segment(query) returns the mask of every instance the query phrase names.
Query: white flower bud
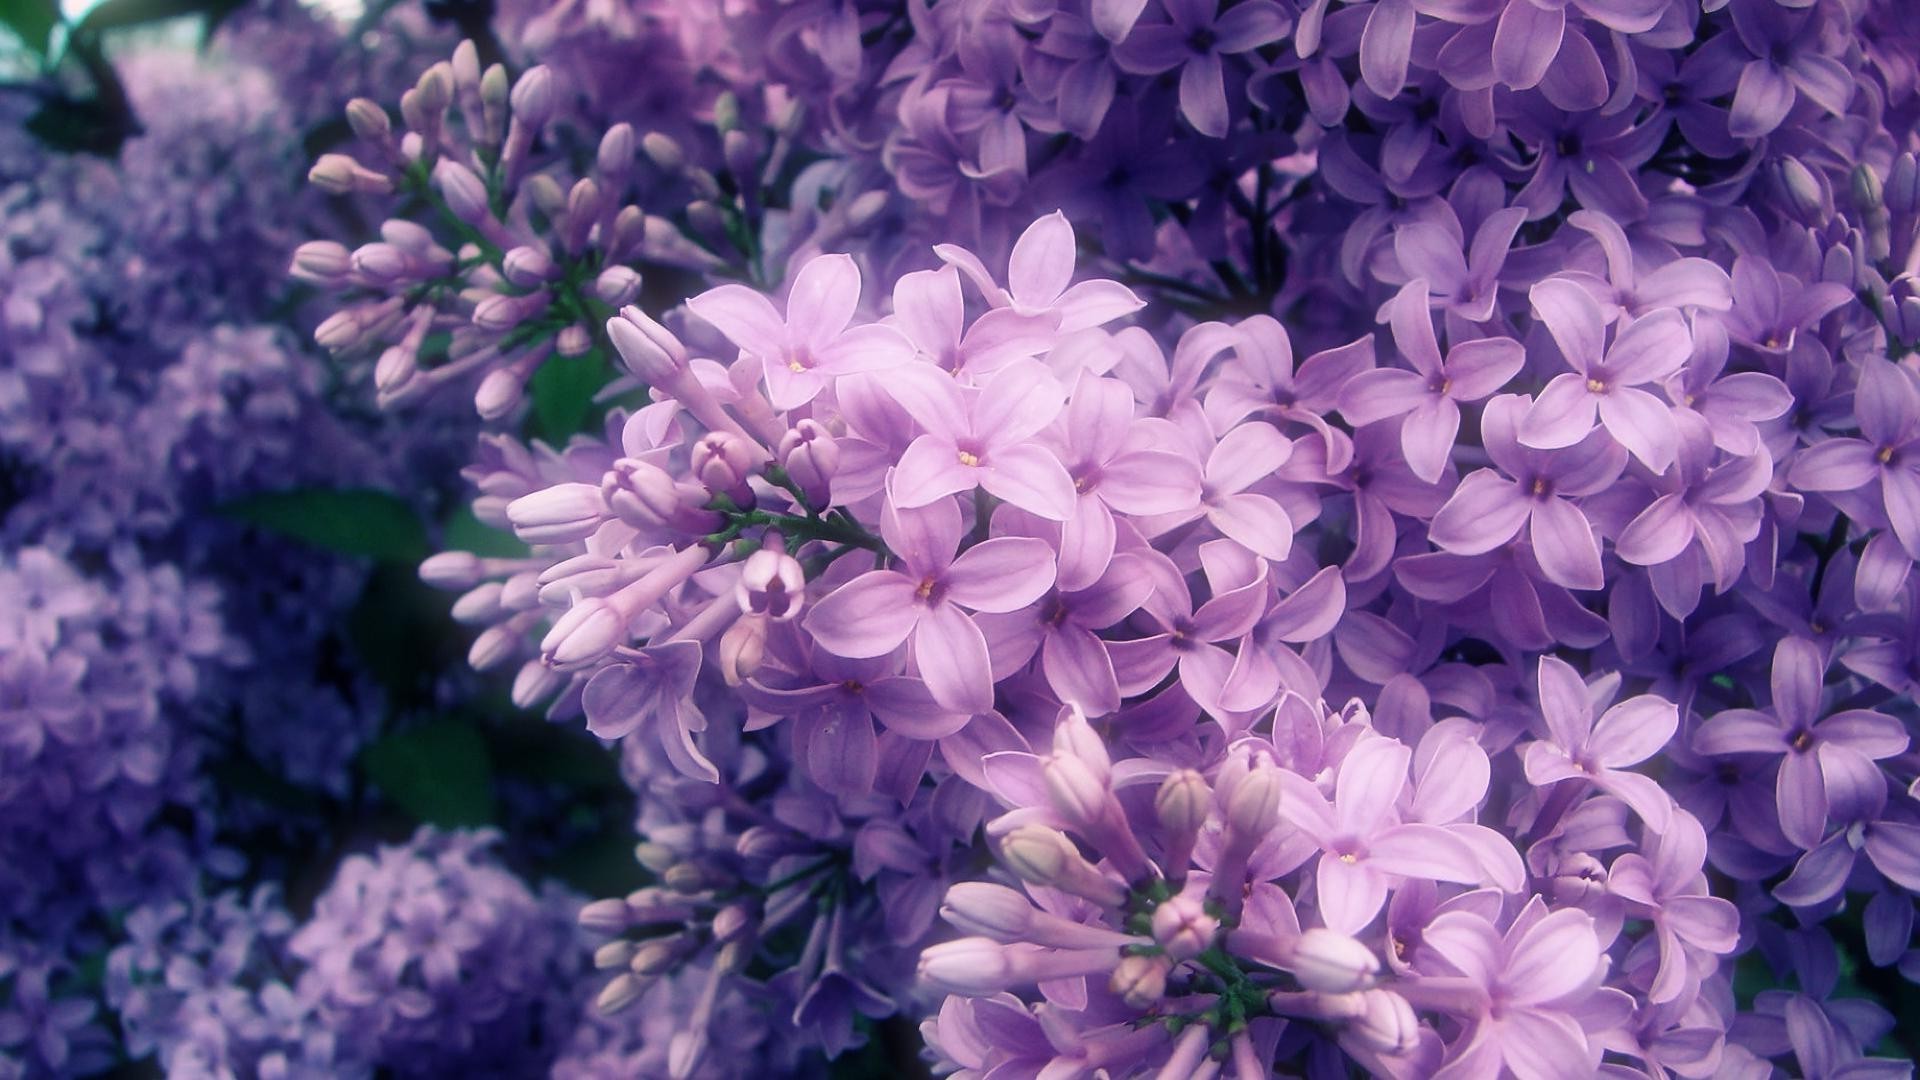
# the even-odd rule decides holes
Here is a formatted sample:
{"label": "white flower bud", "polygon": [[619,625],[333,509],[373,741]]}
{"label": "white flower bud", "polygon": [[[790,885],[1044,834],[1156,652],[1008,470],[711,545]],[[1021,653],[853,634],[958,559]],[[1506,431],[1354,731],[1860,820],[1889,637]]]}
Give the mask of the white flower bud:
{"label": "white flower bud", "polygon": [[1307,990],[1342,995],[1369,987],[1380,970],[1380,961],[1366,946],[1350,936],[1322,927],[1314,927],[1305,931],[1294,945],[1287,967]]}

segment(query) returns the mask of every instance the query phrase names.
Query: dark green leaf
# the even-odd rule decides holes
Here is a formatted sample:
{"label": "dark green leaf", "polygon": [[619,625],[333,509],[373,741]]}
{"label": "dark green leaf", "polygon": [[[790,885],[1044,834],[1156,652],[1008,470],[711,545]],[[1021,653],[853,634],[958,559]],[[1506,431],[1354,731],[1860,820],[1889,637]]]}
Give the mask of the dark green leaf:
{"label": "dark green leaf", "polygon": [[367,489],[303,489],[259,494],[226,504],[220,511],[226,516],[337,552],[411,564],[423,559],[429,551],[424,527],[410,505],[390,493]]}
{"label": "dark green leaf", "polygon": [[55,0],[0,0],[0,23],[13,32],[26,47],[38,56],[44,57],[47,53],[52,32],[59,21],[59,10]]}
{"label": "dark green leaf", "polygon": [[205,16],[215,24],[243,4],[245,0],[106,0],[86,14],[74,31],[75,35],[96,35],[105,31],[191,16]]}
{"label": "dark green leaf", "polygon": [[647,884],[647,875],[636,859],[634,850],[638,837],[629,831],[610,830],[584,839],[560,851],[541,869],[544,873],[557,878],[586,896],[619,896]]}
{"label": "dark green leaf", "polygon": [[422,823],[445,827],[477,826],[492,822],[495,814],[491,762],[482,736],[472,725],[455,720],[441,720],[391,733],[365,749],[359,761],[366,778],[390,801]]}
{"label": "dark green leaf", "polygon": [[594,409],[593,397],[612,379],[612,373],[597,349],[579,357],[549,359],[531,379],[529,389],[533,396],[535,429],[539,436],[557,444],[583,430]]}
{"label": "dark green leaf", "polygon": [[515,536],[486,524],[475,517],[469,505],[462,503],[445,523],[443,549],[465,551],[487,557],[523,557],[529,553],[529,548]]}
{"label": "dark green leaf", "polygon": [[409,565],[383,564],[375,569],[347,620],[347,635],[362,664],[378,680],[396,706],[403,709],[432,703],[435,673],[462,663],[467,647],[466,636],[449,618],[447,594],[423,584]]}
{"label": "dark green leaf", "polygon": [[74,99],[61,97],[47,100],[25,123],[28,132],[49,148],[64,153],[85,153],[105,157],[115,156],[123,142],[137,132],[137,125],[130,113],[95,99]]}

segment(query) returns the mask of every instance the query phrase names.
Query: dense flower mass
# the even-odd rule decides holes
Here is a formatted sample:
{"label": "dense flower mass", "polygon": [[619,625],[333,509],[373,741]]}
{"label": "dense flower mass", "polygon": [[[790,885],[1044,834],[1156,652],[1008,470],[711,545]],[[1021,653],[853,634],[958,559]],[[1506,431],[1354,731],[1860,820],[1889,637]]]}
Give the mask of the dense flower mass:
{"label": "dense flower mass", "polygon": [[[151,1058],[169,1075],[1256,1077],[1911,1076],[1919,1013],[1920,733],[1920,29],[1899,0],[865,0],[513,2],[378,6],[350,31],[270,3],[232,16],[207,59],[115,55],[138,127],[110,165],[5,137],[45,168],[0,167],[0,536],[0,795],[0,844],[37,884],[0,893],[0,1073],[85,1074]],[[469,676],[391,600],[420,556],[419,579],[449,593]]]}

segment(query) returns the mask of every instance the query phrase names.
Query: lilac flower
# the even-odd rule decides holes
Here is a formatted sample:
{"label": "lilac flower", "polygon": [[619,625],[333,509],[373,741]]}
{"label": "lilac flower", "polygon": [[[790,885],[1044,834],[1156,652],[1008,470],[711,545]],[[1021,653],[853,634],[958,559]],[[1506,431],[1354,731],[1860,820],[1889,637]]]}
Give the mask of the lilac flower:
{"label": "lilac flower", "polygon": [[1467,911],[1448,911],[1429,921],[1422,934],[1423,944],[1459,972],[1466,992],[1461,1003],[1471,1031],[1454,1046],[1444,1067],[1433,1075],[1453,1080],[1497,1074],[1504,1068],[1523,1075],[1550,1075],[1569,1069],[1584,1071],[1597,1066],[1598,1048],[1590,1042],[1573,1011],[1591,993],[1602,974],[1601,954],[1592,919],[1582,911],[1567,909],[1549,912],[1536,896],[1515,918],[1504,934],[1485,918]]}
{"label": "lilac flower", "polygon": [[1115,51],[1115,62],[1128,71],[1154,75],[1180,67],[1179,94],[1182,113],[1199,133],[1217,138],[1226,136],[1230,120],[1230,106],[1224,90],[1224,57],[1245,53],[1284,37],[1292,23],[1283,7],[1268,0],[1247,0],[1221,11],[1216,0],[1162,0],[1168,23],[1137,24]]}
{"label": "lilac flower", "polygon": [[976,254],[958,246],[941,244],[933,249],[940,258],[966,275],[994,308],[1008,307],[1021,315],[1056,317],[1061,334],[1102,325],[1139,309],[1144,303],[1120,283],[1101,279],[1071,283],[1076,261],[1076,244],[1072,224],[1058,211],[1035,220],[1014,243],[1009,259],[1006,286],[1002,288]]}
{"label": "lilac flower", "polygon": [[1874,761],[1904,752],[1910,740],[1894,718],[1871,710],[1851,709],[1823,715],[1822,696],[1827,660],[1817,645],[1797,638],[1785,638],[1775,649],[1772,673],[1772,705],[1769,713],[1743,709],[1725,710],[1708,719],[1693,736],[1694,749],[1707,754],[1760,753],[1781,755],[1776,791],[1780,825],[1787,838],[1803,849],[1815,849],[1823,839],[1833,792],[1828,778],[1878,777]]}
{"label": "lilac flower", "polygon": [[1608,871],[1607,891],[1631,902],[1654,923],[1660,951],[1659,966],[1648,992],[1650,1002],[1663,1005],[1681,996],[1687,979],[1689,949],[1715,954],[1732,953],[1739,940],[1739,912],[1728,900],[1705,894],[1706,880],[1701,870],[1707,857],[1707,837],[1698,820],[1684,812],[1674,814],[1669,826],[1650,841],[1648,853],[1628,852],[1617,857]]}
{"label": "lilac flower", "polygon": [[1665,471],[1676,452],[1677,437],[1669,406],[1640,385],[1664,380],[1677,372],[1691,353],[1691,337],[1678,310],[1662,309],[1639,319],[1624,319],[1611,346],[1604,345],[1605,315],[1589,293],[1570,281],[1551,279],[1535,286],[1531,293],[1535,313],[1547,327],[1572,372],[1556,376],[1543,389],[1518,429],[1522,443],[1542,450],[1572,446],[1593,431],[1595,415],[1610,435],[1656,473]]}
{"label": "lilac flower", "polygon": [[1769,135],[1784,121],[1801,94],[1836,116],[1844,113],[1854,93],[1854,79],[1844,64],[1827,54],[1819,42],[1812,11],[1785,9],[1779,4],[1757,0],[1736,0],[1730,5],[1734,31],[1755,58],[1742,68],[1729,119],[1729,132],[1737,138],[1754,139]]}
{"label": "lilac flower", "polygon": [[1820,441],[1795,457],[1788,475],[1791,484],[1804,490],[1819,492],[1853,492],[1877,481],[1887,519],[1910,557],[1920,558],[1920,391],[1911,374],[1896,364],[1868,359],[1861,366],[1854,401],[1862,439],[1837,438]]}
{"label": "lilac flower", "polygon": [[1460,423],[1459,403],[1480,400],[1501,389],[1522,367],[1526,360],[1519,343],[1505,338],[1488,338],[1463,342],[1450,349],[1443,360],[1432,328],[1427,299],[1429,283],[1418,278],[1403,288],[1392,303],[1392,321],[1396,346],[1416,370],[1378,369],[1357,374],[1341,392],[1341,412],[1350,422],[1362,426],[1401,415],[1400,437],[1407,463],[1416,476],[1430,483],[1437,482],[1449,460]]}
{"label": "lilac flower", "polygon": [[882,517],[882,535],[900,563],[900,570],[873,570],[841,586],[813,606],[802,623],[828,650],[854,659],[885,655],[911,639],[915,662],[934,700],[946,708],[970,714],[991,708],[993,681],[985,637],[962,608],[985,612],[1011,612],[1035,601],[1054,583],[1054,553],[1044,542],[1027,537],[1001,537],[980,542],[955,558],[964,531],[960,511],[950,498],[914,510],[890,505]]}
{"label": "lilac flower", "polygon": [[688,300],[689,309],[722,331],[732,342],[762,363],[770,399],[776,409],[789,409],[804,405],[826,388],[829,377],[884,368],[911,356],[911,347],[896,330],[876,324],[848,328],[861,296],[860,272],[851,258],[843,255],[822,255],[804,264],[795,276],[787,300],[788,315],[783,317],[763,295],[742,285],[723,285]]}
{"label": "lilac flower", "polygon": [[1463,245],[1457,228],[1451,231],[1441,225],[1416,221],[1394,231],[1394,251],[1402,269],[1412,278],[1424,279],[1436,305],[1467,322],[1484,323],[1494,315],[1500,277],[1514,238],[1527,216],[1522,208],[1514,207],[1495,211],[1480,222],[1468,245]]}
{"label": "lilac flower", "polygon": [[1538,680],[1541,713],[1547,725],[1548,738],[1527,744],[1522,754],[1528,780],[1539,786],[1575,779],[1584,780],[1624,801],[1655,833],[1664,832],[1672,816],[1672,801],[1651,778],[1624,770],[1649,758],[1672,737],[1679,721],[1674,703],[1647,694],[1614,704],[1595,721],[1593,693],[1570,665],[1554,657],[1540,658]]}
{"label": "lilac flower", "polygon": [[925,429],[900,458],[890,482],[893,500],[901,509],[915,509],[977,487],[1012,504],[1052,520],[1065,521],[1074,515],[1075,483],[1053,452],[1032,440],[1054,421],[1064,403],[1064,393],[1038,361],[1024,361],[1001,367],[976,393],[970,394],[945,375],[924,367],[901,372],[888,386],[893,398]]}
{"label": "lilac flower", "polygon": [[1321,917],[1330,929],[1354,935],[1371,923],[1382,907],[1396,878],[1413,878],[1477,884],[1483,873],[1470,847],[1438,825],[1401,822],[1397,804],[1406,784],[1411,750],[1389,739],[1364,739],[1348,751],[1339,768],[1331,801],[1291,770],[1280,773],[1293,823],[1321,849],[1315,876]]}
{"label": "lilac flower", "polygon": [[1489,456],[1508,476],[1486,468],[1469,475],[1433,519],[1429,536],[1436,545],[1455,554],[1476,555],[1506,545],[1526,524],[1535,557],[1550,581],[1571,589],[1599,589],[1604,582],[1599,549],[1590,524],[1569,498],[1601,492],[1617,478],[1624,466],[1625,452],[1603,434],[1593,433],[1575,445],[1549,453],[1520,446],[1516,430],[1526,406],[1522,398],[1505,394],[1489,401],[1482,416],[1482,436]]}

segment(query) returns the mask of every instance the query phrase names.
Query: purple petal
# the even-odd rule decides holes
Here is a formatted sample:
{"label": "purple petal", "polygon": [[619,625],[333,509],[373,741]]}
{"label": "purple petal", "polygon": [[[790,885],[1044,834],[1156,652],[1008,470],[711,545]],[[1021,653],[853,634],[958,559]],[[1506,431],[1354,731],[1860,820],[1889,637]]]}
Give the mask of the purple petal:
{"label": "purple petal", "polygon": [[[1584,373],[1603,357],[1605,321],[1599,305],[1587,290],[1575,282],[1561,278],[1550,278],[1534,285],[1529,294],[1534,313],[1545,324],[1567,362],[1577,371]],[[1526,0],[1522,0],[1508,9],[1532,6]]]}
{"label": "purple petal", "polygon": [[1648,759],[1665,747],[1678,728],[1678,709],[1673,703],[1653,695],[1641,695],[1615,705],[1606,711],[1594,725],[1591,741],[1598,763],[1611,768],[1624,768]]}
{"label": "purple petal", "polygon": [[823,349],[846,329],[858,304],[861,290],[861,276],[858,266],[850,256],[843,254],[823,254],[810,259],[796,274],[787,300],[788,324],[790,334],[816,350]]}
{"label": "purple petal", "polygon": [[889,487],[894,504],[904,509],[919,508],[978,486],[986,472],[981,467],[963,464],[953,443],[929,433],[916,438],[903,454],[892,472]]}
{"label": "purple petal", "polygon": [[849,705],[822,710],[810,722],[805,744],[808,773],[826,792],[857,798],[871,793],[878,768],[878,743],[871,716],[864,708]]}
{"label": "purple petal", "polygon": [[1443,398],[1427,401],[1406,415],[1402,423],[1401,440],[1408,467],[1421,479],[1429,483],[1437,483],[1450,457],[1460,425],[1460,409],[1452,399]]}
{"label": "purple petal", "polygon": [[1542,713],[1554,741],[1566,751],[1576,752],[1584,749],[1588,744],[1592,723],[1592,700],[1588,687],[1571,665],[1557,657],[1542,656],[1538,664],[1537,685]]}
{"label": "purple petal", "polygon": [[1495,33],[1492,54],[1493,73],[1500,82],[1516,90],[1529,89],[1539,84],[1560,50],[1566,19],[1564,8],[1543,9],[1526,0],[1506,4]]}
{"label": "purple petal", "polygon": [[1615,544],[1616,554],[1625,561],[1638,565],[1655,565],[1667,562],[1676,557],[1692,543],[1695,533],[1693,515],[1679,494],[1667,494],[1655,500],[1630,523]]}
{"label": "purple petal", "polygon": [[1071,281],[1077,257],[1076,243],[1072,227],[1063,213],[1056,211],[1034,222],[1015,243],[1010,259],[1008,286],[1017,304],[1029,308],[1047,308],[1062,295]]}
{"label": "purple petal", "polygon": [[983,612],[1010,612],[1026,606],[1039,598],[1053,585],[1055,578],[1054,550],[1043,540],[1025,537],[1001,537],[982,542],[962,553],[951,565],[944,579],[948,598],[961,605]]}
{"label": "purple petal", "polygon": [[812,605],[803,619],[806,630],[828,651],[850,658],[880,657],[900,647],[928,609],[917,600],[915,582],[894,571],[873,571],[857,577]]}
{"label": "purple petal", "polygon": [[1825,783],[1817,755],[1812,753],[1790,752],[1783,758],[1776,783],[1776,795],[1782,833],[1799,848],[1810,850],[1818,846],[1823,835],[1828,814],[1828,803]]}
{"label": "purple petal", "polygon": [[1548,579],[1566,588],[1580,590],[1600,589],[1605,584],[1598,545],[1594,538],[1591,526],[1580,510],[1567,500],[1554,497],[1537,502],[1532,509],[1530,537],[1535,555]]}
{"label": "purple petal", "polygon": [[1047,427],[1061,411],[1065,398],[1062,388],[1041,363],[1030,361],[1007,365],[992,376],[983,387],[973,406],[973,433],[993,447],[1023,441]]}
{"label": "purple petal", "polygon": [[1749,62],[1742,71],[1729,116],[1728,131],[1737,139],[1755,139],[1766,136],[1778,127],[1792,108],[1797,96],[1795,88],[1784,72],[1770,61],[1762,59]]}
{"label": "purple petal", "polygon": [[686,301],[689,310],[718,329],[737,346],[762,358],[777,357],[785,348],[787,333],[786,324],[769,300],[762,294],[744,285],[721,285]]}
{"label": "purple petal", "polygon": [[1467,402],[1478,400],[1499,391],[1518,373],[1525,363],[1525,351],[1519,342],[1506,338],[1486,338],[1455,345],[1448,353],[1445,363],[1445,374],[1449,385],[1446,395],[1456,401]]}
{"label": "purple petal", "polygon": [[1428,222],[1414,222],[1396,229],[1394,237],[1394,250],[1401,267],[1411,280],[1425,280],[1433,291],[1442,296],[1452,296],[1468,279],[1468,265],[1458,239],[1441,226]]}
{"label": "purple petal", "polygon": [[1353,426],[1360,427],[1406,413],[1430,400],[1432,396],[1423,377],[1413,372],[1391,368],[1382,368],[1361,373],[1348,382],[1340,394],[1339,410]]}
{"label": "purple petal", "polygon": [[1416,16],[1411,0],[1382,0],[1375,5],[1366,22],[1360,45],[1360,69],[1366,85],[1383,99],[1391,99],[1398,95],[1406,82]]}
{"label": "purple petal", "polygon": [[1028,443],[996,449],[986,461],[979,485],[990,493],[1013,505],[1052,521],[1066,521],[1073,513],[1076,501],[1075,487],[1072,477],[1052,452],[1039,445]]}
{"label": "purple petal", "polygon": [[1635,387],[1624,387],[1598,397],[1598,417],[1613,438],[1656,473],[1664,473],[1678,452],[1679,437],[1670,406],[1653,395]]}
{"label": "purple petal", "polygon": [[954,605],[943,604],[926,610],[912,630],[913,655],[921,676],[934,700],[946,709],[969,714],[984,713],[992,707],[994,686],[989,656],[984,636],[967,615]]}
{"label": "purple petal", "polygon": [[1600,397],[1589,389],[1587,376],[1576,373],[1564,373],[1550,380],[1521,420],[1517,430],[1521,444],[1538,449],[1557,449],[1572,446],[1584,439],[1593,430]]}
{"label": "purple petal", "polygon": [[1221,533],[1261,557],[1283,562],[1291,551],[1294,530],[1292,521],[1278,503],[1266,496],[1241,493],[1218,499],[1209,507],[1208,518]]}
{"label": "purple petal", "polygon": [[1631,323],[1620,331],[1605,357],[1606,378],[1611,386],[1629,386],[1666,379],[1686,364],[1693,351],[1692,337],[1680,312],[1671,308],[1663,308]]}
{"label": "purple petal", "polygon": [[1403,824],[1383,831],[1367,842],[1367,860],[1378,870],[1406,877],[1472,884],[1482,879],[1480,861],[1471,847],[1448,830],[1435,825]]}
{"label": "purple petal", "polygon": [[1285,9],[1271,0],[1245,0],[1222,12],[1212,26],[1217,52],[1230,55],[1245,52],[1277,41],[1286,36],[1292,26],[1292,20]]}
{"label": "purple petal", "polygon": [[1050,685],[1063,702],[1077,706],[1090,717],[1104,716],[1119,710],[1120,692],[1112,661],[1104,644],[1091,632],[1078,626],[1064,626],[1046,637],[1041,654],[1041,668]]}
{"label": "purple petal", "polygon": [[1199,467],[1187,457],[1161,451],[1134,451],[1112,459],[1102,468],[1096,491],[1099,499],[1120,513],[1141,516],[1174,513],[1192,509],[1196,505],[1203,482]]}
{"label": "purple petal", "polygon": [[1794,459],[1788,477],[1793,486],[1805,491],[1851,491],[1868,485],[1881,470],[1874,447],[1859,439],[1829,439],[1802,450]]}
{"label": "purple petal", "polygon": [[1866,832],[1865,851],[1875,867],[1892,882],[1909,891],[1920,891],[1920,827],[1908,824],[1886,821],[1871,823]]}
{"label": "purple petal", "polygon": [[1812,724],[1817,717],[1827,665],[1825,655],[1820,646],[1803,638],[1792,637],[1781,640],[1774,653],[1771,677],[1774,713],[1786,727]]}
{"label": "purple petal", "polygon": [[1720,755],[1738,753],[1780,753],[1787,747],[1779,723],[1765,714],[1754,710],[1736,709],[1723,711],[1706,720],[1693,734],[1692,745],[1696,752],[1709,755]]}
{"label": "purple petal", "polygon": [[959,343],[964,323],[964,304],[957,271],[950,265],[937,270],[912,272],[902,276],[895,286],[893,294],[894,314],[904,332],[923,351],[938,357],[941,351]]}
{"label": "purple petal", "polygon": [[1468,476],[1432,520],[1429,536],[1434,544],[1455,554],[1476,555],[1498,548],[1512,539],[1529,517],[1532,505],[1521,494],[1516,483],[1484,468]]}
{"label": "purple petal", "polygon": [[1229,122],[1229,111],[1224,89],[1221,59],[1216,53],[1208,53],[1188,60],[1182,69],[1179,84],[1179,97],[1183,114],[1198,132],[1216,138],[1225,137]]}
{"label": "purple petal", "polygon": [[1330,852],[1321,855],[1316,870],[1317,898],[1322,920],[1328,928],[1349,935],[1356,934],[1375,918],[1387,897],[1386,879],[1363,863],[1348,863]]}
{"label": "purple petal", "polygon": [[866,683],[863,696],[874,715],[890,731],[917,740],[937,740],[952,736],[968,725],[970,718],[967,714],[942,711],[937,705],[921,680],[902,676],[892,676]]}

